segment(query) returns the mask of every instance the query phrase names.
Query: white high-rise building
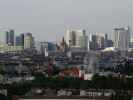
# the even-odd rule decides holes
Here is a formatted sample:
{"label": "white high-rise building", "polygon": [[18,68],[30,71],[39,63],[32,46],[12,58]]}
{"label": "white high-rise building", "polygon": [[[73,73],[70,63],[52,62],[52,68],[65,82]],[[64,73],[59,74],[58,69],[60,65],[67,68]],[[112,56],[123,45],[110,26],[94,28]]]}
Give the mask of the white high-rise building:
{"label": "white high-rise building", "polygon": [[25,33],[24,40],[24,49],[28,49],[33,48],[34,44],[34,39],[31,33],[27,33],[26,35]]}
{"label": "white high-rise building", "polygon": [[115,28],[114,31],[114,39],[113,40],[115,49],[122,51],[127,51],[129,49],[130,37],[130,28],[128,27],[124,27],[126,28]]}
{"label": "white high-rise building", "polygon": [[82,48],[87,49],[88,47],[88,36],[86,34],[85,30],[67,30],[65,36],[65,40],[68,46],[71,47],[76,47],[74,48],[78,47],[76,48]]}

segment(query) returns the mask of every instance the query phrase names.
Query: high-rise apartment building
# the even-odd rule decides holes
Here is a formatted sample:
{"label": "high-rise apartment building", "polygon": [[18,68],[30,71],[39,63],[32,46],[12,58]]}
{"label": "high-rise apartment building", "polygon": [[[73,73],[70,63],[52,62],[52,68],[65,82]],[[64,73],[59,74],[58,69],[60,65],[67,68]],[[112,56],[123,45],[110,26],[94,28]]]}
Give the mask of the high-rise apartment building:
{"label": "high-rise apartment building", "polygon": [[8,30],[10,31],[6,31],[6,43],[9,45],[13,46],[14,44],[14,30]]}
{"label": "high-rise apartment building", "polygon": [[127,51],[129,49],[130,39],[130,28],[128,27],[122,28],[124,27],[120,28],[115,28],[114,31],[114,39],[113,37],[114,47],[118,50],[123,51]]}
{"label": "high-rise apartment building", "polygon": [[31,33],[27,33],[26,35],[25,33],[24,40],[24,49],[29,49],[34,47],[34,39]]}
{"label": "high-rise apartment building", "polygon": [[67,45],[71,48],[71,47],[80,48],[87,49],[88,47],[88,36],[86,35],[86,31],[84,30],[67,30],[65,36],[65,40]]}
{"label": "high-rise apartment building", "polygon": [[108,39],[107,34],[99,32],[92,34],[90,34],[90,43],[89,47],[90,45],[90,50],[99,50],[103,49],[107,47],[107,41]]}
{"label": "high-rise apartment building", "polygon": [[20,46],[24,47],[24,34],[20,34],[19,36],[16,36],[15,43],[16,46]]}

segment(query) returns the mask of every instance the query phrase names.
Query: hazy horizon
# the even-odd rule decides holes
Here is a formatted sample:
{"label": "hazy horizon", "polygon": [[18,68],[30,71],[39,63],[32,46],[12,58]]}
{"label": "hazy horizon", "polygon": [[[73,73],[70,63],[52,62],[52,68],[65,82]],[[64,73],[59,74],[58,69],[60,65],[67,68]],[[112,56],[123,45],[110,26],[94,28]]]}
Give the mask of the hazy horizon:
{"label": "hazy horizon", "polygon": [[133,25],[132,20],[133,16],[132,12],[133,6],[133,1],[131,0],[79,0],[0,0],[0,30],[5,29],[12,29],[16,30],[16,34],[19,34],[25,32],[32,32],[37,39],[35,40],[39,40],[58,41],[64,34],[65,30],[70,28],[79,29],[86,29],[87,32],[102,32],[106,33],[111,34],[114,27],[119,26],[124,26],[129,25],[132,31]]}

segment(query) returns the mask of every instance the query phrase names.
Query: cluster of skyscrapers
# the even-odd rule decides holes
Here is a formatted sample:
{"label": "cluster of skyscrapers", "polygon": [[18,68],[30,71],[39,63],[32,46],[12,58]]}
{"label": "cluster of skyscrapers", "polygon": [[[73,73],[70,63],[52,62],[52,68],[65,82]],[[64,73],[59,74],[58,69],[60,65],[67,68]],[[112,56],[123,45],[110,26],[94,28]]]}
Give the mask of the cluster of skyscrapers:
{"label": "cluster of skyscrapers", "polygon": [[96,32],[98,33],[90,33],[89,37],[88,35],[87,35],[85,30],[68,30],[67,32],[66,30],[65,39],[65,40],[67,44],[70,48],[75,48],[87,50],[95,50],[93,51],[98,50],[100,50],[105,48],[109,46],[112,46],[112,41],[110,40],[108,40],[107,34],[101,33]]}
{"label": "cluster of skyscrapers", "polygon": [[[61,48],[65,47],[66,48],[80,50],[93,50],[91,51],[103,50],[106,48],[112,47],[113,48],[116,50],[122,51],[126,51],[131,47],[132,47],[130,39],[130,33],[131,35],[130,28],[131,27],[117,27],[119,28],[114,28],[113,33],[113,38],[111,39],[108,38],[108,34],[100,32],[92,33],[87,34],[86,30],[78,30],[74,29],[68,30],[65,32],[65,35],[63,39],[63,43],[61,44]],[[38,43],[34,41],[34,36],[33,38],[32,33],[23,33],[17,36],[15,36],[15,34],[14,30],[9,30],[3,33],[1,33],[0,34],[1,37],[1,34],[4,34],[4,42],[1,42],[0,40],[0,52],[17,51],[19,51],[27,49],[36,48],[38,51],[43,52],[47,49],[50,48],[51,51],[51,48],[57,48],[55,45],[49,42],[40,42],[37,44]]]}
{"label": "cluster of skyscrapers", "polygon": [[34,36],[33,38],[32,33],[24,33],[26,34],[23,33],[18,36],[15,37],[15,33],[14,30],[8,30],[10,31],[6,31],[6,44],[8,44],[10,46],[21,46],[25,49],[32,48],[34,44]]}
{"label": "cluster of skyscrapers", "polygon": [[20,51],[24,49],[29,49],[34,47],[34,36],[33,38],[32,33],[24,33],[26,34],[23,33],[17,36],[15,36],[15,31],[13,30],[9,30],[5,32],[1,32],[0,34],[3,34],[1,38],[3,38],[3,40],[0,44],[0,51],[3,52],[18,51]]}
{"label": "cluster of skyscrapers", "polygon": [[84,30],[67,30],[65,36],[65,40],[67,45],[72,48],[80,48],[87,49],[88,43],[88,36],[86,35],[86,31]]}
{"label": "cluster of skyscrapers", "polygon": [[126,51],[129,49],[131,43],[130,38],[130,27],[118,27],[120,28],[115,28],[113,31],[113,39],[109,39],[107,34],[105,33],[99,32],[93,33],[89,33],[91,34],[87,35],[85,30],[67,30],[65,36],[65,40],[67,44],[70,48],[78,48],[88,50],[94,50],[94,51],[98,50],[102,50],[109,47],[113,47],[115,50]]}

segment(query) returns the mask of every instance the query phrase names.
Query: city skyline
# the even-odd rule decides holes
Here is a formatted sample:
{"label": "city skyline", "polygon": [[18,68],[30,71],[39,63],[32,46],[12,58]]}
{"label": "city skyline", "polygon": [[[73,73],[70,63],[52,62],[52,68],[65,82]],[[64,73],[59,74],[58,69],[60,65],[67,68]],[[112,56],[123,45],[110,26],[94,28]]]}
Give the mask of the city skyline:
{"label": "city skyline", "polygon": [[43,40],[37,39],[39,37],[37,36],[33,33],[29,31],[25,32],[21,32],[20,34],[20,32],[16,32],[16,30],[15,29],[7,28],[9,29],[0,30],[0,43],[5,43],[7,38],[6,34],[11,31],[13,31],[14,35],[13,33],[14,37],[14,41],[15,43],[15,38],[20,36],[21,34],[25,34],[30,33],[35,37],[35,41],[38,42],[46,41],[45,42],[47,41],[48,43],[48,41],[51,42],[60,43],[58,42],[62,41],[62,38],[64,38],[67,32],[70,31],[80,31],[78,32],[82,31],[80,30],[85,31],[86,35],[87,36],[88,36],[90,42],[91,40],[90,36],[94,35],[98,34],[96,35],[102,35],[100,34],[107,35],[108,39],[113,40],[114,36],[114,30],[117,28],[125,28],[130,27],[130,40],[131,42],[133,38],[132,37],[132,33],[131,29],[133,29],[128,25],[126,26],[121,26],[115,27],[112,29],[112,33],[110,34],[106,32],[102,32],[98,31],[100,32],[96,31],[92,32],[87,31],[83,28],[76,28],[78,29],[74,28],[71,28],[67,29],[63,32],[63,36],[62,36],[58,39],[59,38],[54,38],[56,39],[51,41],[44,39]]}
{"label": "city skyline", "polygon": [[17,34],[25,32],[32,32],[38,40],[54,41],[58,40],[63,36],[65,31],[70,28],[79,29],[80,29],[84,28],[88,33],[91,32],[102,32],[106,33],[111,34],[114,27],[121,26],[125,26],[129,25],[129,26],[133,27],[132,20],[133,15],[131,14],[133,5],[133,1],[129,0],[124,1],[118,0],[109,0],[111,1],[103,0],[99,0],[101,1],[95,0],[65,0],[55,0],[57,1],[49,0],[20,0],[22,1],[14,0],[10,1],[6,0],[0,0],[0,8],[1,12],[0,19],[0,26],[2,29],[5,28],[15,29]]}

